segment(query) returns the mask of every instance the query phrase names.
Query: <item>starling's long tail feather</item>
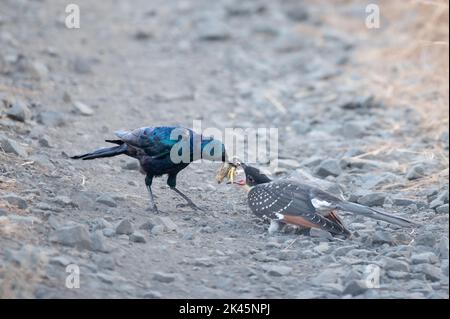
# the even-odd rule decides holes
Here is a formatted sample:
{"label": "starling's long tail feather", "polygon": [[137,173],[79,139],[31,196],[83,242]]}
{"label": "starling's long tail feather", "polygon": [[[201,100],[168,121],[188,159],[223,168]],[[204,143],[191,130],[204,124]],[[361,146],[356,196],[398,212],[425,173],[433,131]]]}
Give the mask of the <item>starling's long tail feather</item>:
{"label": "starling's long tail feather", "polygon": [[346,202],[339,204],[339,208],[345,211],[365,216],[371,218],[384,221],[404,227],[413,227],[418,226],[418,224],[405,218],[394,216],[383,211],[362,205],[354,203]]}
{"label": "starling's long tail feather", "polygon": [[81,155],[70,157],[73,159],[77,159],[90,160],[94,159],[99,158],[111,157],[123,154],[126,154],[127,150],[127,145],[125,144],[121,144],[123,145],[107,148],[103,148],[96,150],[92,152]]}

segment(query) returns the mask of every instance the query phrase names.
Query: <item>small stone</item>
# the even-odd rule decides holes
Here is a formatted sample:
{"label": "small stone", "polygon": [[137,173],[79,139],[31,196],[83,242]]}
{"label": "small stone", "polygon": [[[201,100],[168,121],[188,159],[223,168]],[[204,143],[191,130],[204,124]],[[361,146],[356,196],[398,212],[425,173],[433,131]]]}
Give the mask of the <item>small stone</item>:
{"label": "small stone", "polygon": [[65,267],[73,262],[67,257],[63,256],[55,256],[57,257],[52,257],[49,262],[51,263],[49,264],[59,265]]}
{"label": "small stone", "polygon": [[277,277],[289,275],[292,271],[292,268],[287,266],[279,265],[273,265],[269,266],[264,266],[263,268],[269,275]]}
{"label": "small stone", "polygon": [[441,278],[441,272],[440,268],[437,267],[429,264],[421,264],[419,268],[418,267],[419,272],[423,273],[428,280],[433,281],[439,281]]}
{"label": "small stone", "polygon": [[151,231],[155,225],[150,221],[146,221],[148,222],[145,222],[139,226],[139,229],[144,230]]}
{"label": "small stone", "polygon": [[324,230],[317,228],[311,228],[309,232],[310,236],[312,237],[325,239],[332,240],[333,238],[332,234]]}
{"label": "small stone", "polygon": [[145,235],[138,231],[134,231],[130,236],[130,241],[138,243],[145,243],[146,241]]}
{"label": "small stone", "polygon": [[415,239],[416,244],[425,246],[432,247],[434,246],[436,242],[436,238],[434,234],[431,232],[427,232],[425,233],[419,234]]}
{"label": "small stone", "polygon": [[49,142],[48,138],[44,137],[40,137],[38,141],[40,146],[49,148],[51,147]]}
{"label": "small stone", "polygon": [[4,152],[14,154],[21,157],[25,158],[28,156],[27,152],[20,144],[13,140],[3,135],[0,135],[0,150],[3,150]]}
{"label": "small stone", "polygon": [[435,209],[437,213],[442,214],[449,214],[449,204],[445,204],[440,206],[439,206]]}
{"label": "small stone", "polygon": [[157,272],[153,274],[153,280],[155,280],[164,283],[170,283],[176,280],[176,275],[162,272]]}
{"label": "small stone", "polygon": [[27,202],[24,199],[17,195],[13,194],[9,194],[0,197],[3,201],[4,200],[10,204],[16,206],[20,209],[26,209],[28,206]]}
{"label": "small stone", "polygon": [[295,5],[288,8],[288,10],[286,10],[286,16],[291,20],[297,22],[302,22],[309,19],[309,15],[307,11],[303,6],[299,5]]}
{"label": "small stone", "polygon": [[440,241],[438,245],[440,259],[448,259],[449,257],[449,239],[445,237],[443,237]]}
{"label": "small stone", "polygon": [[387,231],[383,231],[377,230],[379,231],[375,231],[372,238],[372,243],[375,244],[383,244],[387,243],[387,244],[391,245],[395,243],[395,240],[391,233]]}
{"label": "small stone", "polygon": [[387,276],[393,279],[405,279],[409,278],[409,273],[401,271],[397,271],[389,270],[386,274]]}
{"label": "small stone", "polygon": [[411,257],[411,262],[413,265],[418,264],[429,263],[433,264],[438,262],[439,259],[438,258],[433,252],[423,252],[425,253],[413,254]]}
{"label": "small stone", "polygon": [[344,295],[349,294],[353,296],[359,295],[362,294],[369,289],[365,281],[361,280],[352,280],[345,288],[343,292]]}
{"label": "small stone", "polygon": [[339,161],[332,159],[328,159],[323,161],[317,166],[315,170],[315,174],[322,177],[333,176],[339,176],[342,172],[342,170],[339,164]]}
{"label": "small stone", "polygon": [[102,230],[106,228],[112,228],[112,225],[108,221],[103,218],[97,218],[93,220],[92,224],[92,228],[94,231],[97,230]]}
{"label": "small stone", "polygon": [[358,203],[367,206],[371,207],[376,206],[383,206],[387,195],[385,193],[379,192],[375,192],[377,193],[371,193],[363,196],[358,199]]}
{"label": "small stone", "polygon": [[100,203],[110,207],[117,207],[117,203],[115,202],[113,198],[106,194],[102,194],[104,195],[100,195],[96,200],[97,203]]}
{"label": "small stone", "polygon": [[388,257],[384,257],[382,260],[383,266],[384,269],[388,271],[389,270],[396,271],[409,272],[410,270],[409,264],[407,262]]}
{"label": "small stone", "polygon": [[230,34],[226,25],[216,19],[209,19],[201,22],[198,27],[198,38],[203,41],[224,41],[230,39]]}
{"label": "small stone", "polygon": [[164,231],[164,226],[162,225],[156,225],[152,228],[151,233],[155,235],[159,235],[163,233]]}
{"label": "small stone", "polygon": [[86,74],[91,73],[91,64],[89,60],[84,58],[78,57],[73,61],[73,70],[77,73],[82,74]]}
{"label": "small stone", "polygon": [[103,235],[106,237],[113,237],[115,233],[115,230],[111,228],[107,228],[103,229]]}
{"label": "small stone", "polygon": [[418,179],[424,176],[425,172],[423,165],[419,164],[410,168],[408,172],[407,173],[406,178],[409,180],[413,180]]}
{"label": "small stone", "polygon": [[110,251],[106,244],[105,238],[102,231],[100,230],[98,230],[91,234],[91,250],[95,251],[104,252],[106,253]]}
{"label": "small stone", "polygon": [[133,233],[133,227],[131,223],[128,219],[122,219],[117,225],[115,230],[117,235],[118,233],[119,235],[124,234],[129,235]]}
{"label": "small stone", "polygon": [[90,116],[94,114],[94,112],[92,108],[84,103],[83,103],[79,101],[75,101],[73,104],[75,108],[76,112],[77,112],[82,115],[86,116]]}
{"label": "small stone", "polygon": [[52,111],[42,111],[44,112],[40,112],[37,116],[36,119],[38,123],[49,127],[61,127],[65,125],[66,125],[66,121],[64,117],[61,113]]}
{"label": "small stone", "polygon": [[143,298],[150,299],[160,299],[162,298],[162,294],[160,292],[152,290],[148,291],[143,295]]}
{"label": "small stone", "polygon": [[70,197],[62,195],[55,197],[53,201],[57,204],[63,206],[68,206],[77,207],[76,203],[74,203]]}
{"label": "small stone", "polygon": [[417,205],[417,207],[423,207],[427,205],[425,203],[416,201],[416,200],[404,198],[394,198],[393,201],[393,205],[398,206],[406,206]]}
{"label": "small stone", "polygon": [[50,241],[58,243],[63,245],[80,248],[90,249],[91,245],[91,240],[88,232],[85,226],[77,224],[75,225],[64,226],[54,231],[50,236]]}
{"label": "small stone", "polygon": [[15,102],[17,103],[12,104],[11,108],[6,112],[6,115],[10,118],[16,121],[23,122],[25,122],[26,118],[29,113],[29,111],[26,105],[26,104],[19,102]]}
{"label": "small stone", "polygon": [[154,37],[153,33],[151,31],[145,30],[139,30],[134,34],[134,38],[137,40],[141,41],[150,39]]}
{"label": "small stone", "polygon": [[129,161],[121,167],[124,169],[129,170],[139,170],[140,166],[140,165],[139,161],[135,160],[130,160],[132,161]]}
{"label": "small stone", "polygon": [[48,76],[49,72],[48,68],[44,63],[37,61],[35,61],[30,64],[30,71],[34,77],[35,77],[41,80],[46,78]]}
{"label": "small stone", "polygon": [[163,226],[164,227],[164,231],[169,232],[176,232],[178,228],[176,224],[168,217],[160,217],[158,216],[155,220],[157,224],[159,224]]}

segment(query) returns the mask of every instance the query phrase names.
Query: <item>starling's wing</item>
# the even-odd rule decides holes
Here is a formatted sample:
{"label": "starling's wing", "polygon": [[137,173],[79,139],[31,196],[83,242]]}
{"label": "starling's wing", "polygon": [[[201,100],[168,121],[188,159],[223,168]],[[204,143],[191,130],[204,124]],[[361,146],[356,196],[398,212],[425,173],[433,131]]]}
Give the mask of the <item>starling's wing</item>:
{"label": "starling's wing", "polygon": [[335,234],[340,234],[349,235],[348,231],[342,226],[320,215],[316,210],[311,201],[310,194],[310,188],[306,187],[301,184],[290,181],[277,181],[269,183],[257,185],[251,189],[248,195],[248,200],[251,210],[259,217],[282,220],[287,223],[308,227],[313,227],[320,228]]}
{"label": "starling's wing", "polygon": [[191,145],[190,138],[192,135],[192,131],[186,128],[178,127],[143,127],[130,131],[118,131],[114,133],[124,142],[137,148],[144,150],[147,155],[158,158],[166,156],[170,154],[172,147],[183,140],[187,141],[186,147]]}

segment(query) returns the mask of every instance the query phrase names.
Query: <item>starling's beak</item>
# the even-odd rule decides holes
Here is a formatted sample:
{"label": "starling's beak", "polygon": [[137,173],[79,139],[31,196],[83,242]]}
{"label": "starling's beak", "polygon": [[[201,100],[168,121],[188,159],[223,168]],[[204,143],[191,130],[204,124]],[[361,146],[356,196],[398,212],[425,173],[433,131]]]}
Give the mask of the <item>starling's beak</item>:
{"label": "starling's beak", "polygon": [[218,183],[222,183],[225,178],[229,180],[229,181],[233,183],[235,177],[236,171],[236,165],[232,163],[229,163],[225,162],[219,170],[216,176],[216,179]]}

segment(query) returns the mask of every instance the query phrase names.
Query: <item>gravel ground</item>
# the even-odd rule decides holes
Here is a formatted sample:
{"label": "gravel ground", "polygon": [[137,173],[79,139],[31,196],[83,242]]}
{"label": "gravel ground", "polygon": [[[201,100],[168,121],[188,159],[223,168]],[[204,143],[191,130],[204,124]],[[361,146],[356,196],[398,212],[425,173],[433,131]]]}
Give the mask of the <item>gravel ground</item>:
{"label": "gravel ground", "polygon": [[[3,0],[0,9],[0,297],[9,298],[449,298],[448,179],[448,132],[434,139],[420,130],[421,117],[411,108],[383,104],[370,92],[361,90],[360,81],[365,75],[348,71],[359,44],[351,35],[326,26],[318,5],[296,1],[143,1],[77,1],[81,9],[81,28],[69,30],[64,27],[64,1],[51,0],[31,1]],[[155,180],[154,189],[161,212],[158,216],[145,211],[148,200],[143,178],[134,161],[124,157],[85,162],[71,161],[68,156],[101,147],[114,130],[169,124],[192,126],[192,120],[202,120],[203,127],[279,127],[280,164],[272,176],[282,178],[288,174],[308,180],[359,203],[383,208],[422,224],[413,231],[354,216],[343,216],[354,237],[346,240],[333,239],[325,232],[286,229],[269,236],[266,224],[254,219],[247,207],[245,193],[233,187],[215,184],[214,177],[219,163],[192,164],[180,174],[178,184],[205,212],[175,207],[181,200],[167,189],[164,178]],[[66,265],[77,264],[80,270],[80,289],[66,288]],[[379,289],[371,289],[366,283],[369,269],[380,273]],[[365,10],[348,4],[350,13],[361,14]]]}

